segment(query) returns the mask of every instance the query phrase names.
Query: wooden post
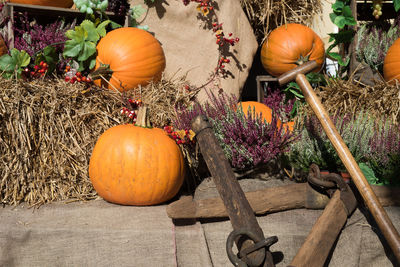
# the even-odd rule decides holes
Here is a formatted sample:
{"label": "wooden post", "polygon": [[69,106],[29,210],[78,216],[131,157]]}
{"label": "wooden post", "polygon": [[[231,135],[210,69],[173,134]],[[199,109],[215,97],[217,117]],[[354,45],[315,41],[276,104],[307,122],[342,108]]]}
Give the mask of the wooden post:
{"label": "wooden post", "polygon": [[[258,238],[257,243],[265,239],[263,232],[257,221],[254,213],[248,201],[235,176],[233,171],[220,146],[208,121],[203,116],[197,116],[192,123],[192,128],[196,134],[196,141],[198,142],[202,155],[212,176],[214,182],[223,202],[234,230],[247,229],[251,229]],[[265,259],[269,266],[273,266],[272,255],[268,250],[261,249],[249,254],[249,258],[254,266],[259,266],[263,263]],[[251,240],[245,240],[242,244],[239,242],[237,243],[239,251],[254,244]]]}
{"label": "wooden post", "polygon": [[[356,49],[358,42],[357,25],[350,27],[351,30],[352,28],[355,32],[354,38],[350,44],[349,49],[350,58],[349,69],[349,75],[353,75],[355,71],[360,63],[360,62],[357,61],[356,53]],[[351,10],[354,18],[357,22],[357,4],[356,0],[351,0],[350,5]]]}

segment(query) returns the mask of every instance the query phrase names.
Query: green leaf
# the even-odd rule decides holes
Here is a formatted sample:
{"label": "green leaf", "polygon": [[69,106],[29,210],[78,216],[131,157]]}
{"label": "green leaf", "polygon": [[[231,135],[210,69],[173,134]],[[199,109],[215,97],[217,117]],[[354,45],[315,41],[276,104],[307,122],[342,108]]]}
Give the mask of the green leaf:
{"label": "green leaf", "polygon": [[78,58],[77,57],[78,61],[84,61],[88,59],[91,56],[96,53],[96,44],[92,42],[85,42],[83,45],[83,49],[82,49],[80,54]]}
{"label": "green leaf", "polygon": [[77,57],[80,52],[83,45],[83,43],[76,43],[76,42],[72,40],[67,40],[64,46],[63,56],[66,57]]}
{"label": "green leaf", "polygon": [[30,55],[25,51],[23,50],[17,54],[16,65],[19,67],[26,67],[30,63],[31,59]]}
{"label": "green leaf", "polygon": [[53,72],[56,66],[58,59],[58,55],[56,51],[56,48],[52,46],[48,46],[43,49],[43,54],[44,60],[48,65],[48,73],[49,73]]}
{"label": "green leaf", "polygon": [[356,25],[357,23],[354,18],[351,10],[350,6],[345,6],[342,11],[342,13],[346,20],[346,24],[349,25]]}
{"label": "green leaf", "polygon": [[366,179],[370,184],[382,184],[380,183],[379,183],[379,179],[375,176],[374,172],[368,165],[364,163],[360,163],[359,166]]}
{"label": "green leaf", "polygon": [[146,11],[147,10],[140,5],[136,5],[132,7],[130,11],[131,13],[131,17],[136,20],[137,19],[141,17]]}
{"label": "green leaf", "polygon": [[331,20],[332,23],[334,23],[336,18],[338,15],[334,13],[330,13],[329,16]]}
{"label": "green leaf", "polygon": [[400,0],[393,0],[393,4],[396,12],[399,11],[400,7]]}
{"label": "green leaf", "polygon": [[92,68],[93,70],[96,64],[96,59],[92,59],[90,62],[89,67],[90,71]]}
{"label": "green leaf", "polygon": [[292,89],[288,90],[294,95],[297,97],[301,98],[305,98],[304,97],[301,93],[296,90]]}
{"label": "green leaf", "polygon": [[0,69],[5,72],[10,72],[14,71],[16,64],[16,63],[15,59],[10,56],[11,55],[6,54],[0,57]]}
{"label": "green leaf", "polygon": [[340,29],[344,28],[345,25],[346,27],[346,20],[344,16],[340,15],[341,16],[336,16],[333,22],[334,22],[334,24],[338,26]]}
{"label": "green leaf", "polygon": [[355,33],[356,32],[352,29],[348,29],[350,30],[342,30],[337,33],[333,33],[329,34],[328,35],[332,38],[338,43],[349,43],[353,40]]}
{"label": "green leaf", "polygon": [[137,25],[137,28],[147,31],[149,30],[149,26],[147,25]]}
{"label": "green leaf", "polygon": [[81,26],[84,31],[84,36],[85,36],[84,40],[88,41],[97,42],[99,39],[100,38],[97,32],[97,30],[93,22],[92,22],[88,20],[84,20],[81,24]]}
{"label": "green leaf", "polygon": [[113,21],[111,21],[111,28],[114,29],[120,28],[123,26]]}
{"label": "green leaf", "polygon": [[97,32],[99,36],[104,37],[106,34],[106,29],[105,29],[107,25],[111,23],[111,21],[109,20],[105,20],[107,21],[104,21],[97,26],[96,31]]}
{"label": "green leaf", "polygon": [[346,5],[341,1],[336,1],[333,5],[332,3],[332,8],[334,11],[341,12],[343,8]]}
{"label": "green leaf", "polygon": [[343,61],[343,60],[340,54],[339,54],[335,52],[331,52],[326,54],[328,55],[328,56],[333,59],[337,61],[339,65],[343,66],[347,66],[349,64],[350,58],[347,58],[346,61]]}

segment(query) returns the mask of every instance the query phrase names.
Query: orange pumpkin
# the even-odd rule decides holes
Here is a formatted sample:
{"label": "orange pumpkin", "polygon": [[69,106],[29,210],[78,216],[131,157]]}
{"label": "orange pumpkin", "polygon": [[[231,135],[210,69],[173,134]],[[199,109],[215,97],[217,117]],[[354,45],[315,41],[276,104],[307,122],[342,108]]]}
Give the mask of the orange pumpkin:
{"label": "orange pumpkin", "polygon": [[165,56],[162,47],[156,38],[147,31],[131,27],[126,27],[113,30],[107,33],[99,42],[97,46],[97,50],[98,54],[96,60],[96,65],[95,69],[97,69],[102,65],[106,65],[112,72],[112,76],[109,78],[108,83],[101,79],[94,81],[98,86],[103,85],[111,89],[115,88],[121,91],[128,91],[140,85],[146,85],[152,80],[156,81],[160,80],[162,73],[165,68]]}
{"label": "orange pumpkin", "polygon": [[288,130],[291,134],[294,131],[295,123],[294,121],[289,121],[284,123],[283,122],[282,126],[284,130]]}
{"label": "orange pumpkin", "polygon": [[400,38],[394,42],[388,50],[384,60],[383,71],[383,75],[385,80],[387,81],[396,80],[400,80]]}
{"label": "orange pumpkin", "polygon": [[263,44],[261,50],[261,61],[263,66],[267,72],[274,76],[278,76],[298,66],[307,61],[314,60],[318,63],[318,67],[313,71],[319,71],[323,65],[325,57],[325,53],[324,44],[320,37],[311,29],[309,27],[299,24],[292,23],[290,24],[283,25],[273,30]]}
{"label": "orange pumpkin", "polygon": [[[266,121],[267,123],[271,123],[272,121],[272,109],[262,103],[254,101],[247,101],[243,102],[239,102],[238,105],[240,105],[246,117],[247,115],[249,110],[254,114],[255,114],[259,116],[261,114],[262,119]],[[280,127],[281,123],[280,119],[278,117],[277,122],[278,127]],[[254,111],[255,113],[252,112]]]}
{"label": "orange pumpkin", "polygon": [[115,126],[104,132],[99,138],[95,146],[90,159],[89,168],[89,176],[94,188],[101,197],[110,202],[125,205],[154,205],[167,201],[176,195],[182,185],[184,178],[184,159],[178,146],[162,129],[156,128],[146,128],[128,124]]}
{"label": "orange pumpkin", "polygon": [[74,5],[73,0],[11,0],[8,2],[15,3],[33,5],[48,6],[66,8],[70,8]]}

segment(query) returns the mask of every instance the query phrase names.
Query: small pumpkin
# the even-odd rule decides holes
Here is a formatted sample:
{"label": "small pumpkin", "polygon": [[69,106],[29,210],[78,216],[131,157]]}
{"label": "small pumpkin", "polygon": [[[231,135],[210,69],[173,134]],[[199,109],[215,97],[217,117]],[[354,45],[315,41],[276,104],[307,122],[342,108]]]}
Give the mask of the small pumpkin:
{"label": "small pumpkin", "polygon": [[94,188],[100,197],[110,202],[125,205],[154,205],[162,203],[170,199],[176,195],[180,188],[183,182],[185,169],[183,156],[177,144],[161,128],[146,128],[129,124],[115,126],[105,131],[99,138],[96,143],[91,156],[89,164],[89,176]]}
{"label": "small pumpkin", "polygon": [[48,6],[66,8],[70,8],[74,5],[73,0],[10,0],[9,2],[13,3],[24,4],[33,5]]}
{"label": "small pumpkin", "polygon": [[[248,114],[249,109],[254,115],[253,110],[258,117],[261,114],[262,119],[266,121],[269,125],[272,121],[272,109],[270,108],[266,105],[262,103],[255,101],[246,101],[242,102],[237,103],[242,109],[246,117]],[[278,127],[280,127],[281,123],[280,119],[278,117],[277,122]]]}
{"label": "small pumpkin", "polygon": [[288,132],[292,133],[294,131],[295,123],[294,121],[289,121],[284,123],[283,122],[282,127],[285,131],[288,130]]}
{"label": "small pumpkin", "polygon": [[385,80],[388,81],[396,80],[400,80],[400,38],[398,38],[390,47],[388,50],[384,60],[383,69],[383,75]]}
{"label": "small pumpkin", "polygon": [[324,44],[320,37],[310,28],[300,24],[292,23],[290,24],[283,25],[273,30],[268,36],[261,49],[261,61],[263,66],[268,73],[274,76],[278,76],[298,66],[307,61],[315,60],[319,66],[314,71],[318,72],[322,68],[325,58],[325,53]]}
{"label": "small pumpkin", "polygon": [[139,85],[146,85],[152,80],[157,81],[161,79],[161,75],[165,68],[165,56],[162,47],[156,38],[148,32],[141,29],[130,27],[124,27],[110,31],[99,42],[97,46],[97,53],[95,72],[102,73],[102,67],[106,73],[112,73],[108,79],[108,83],[101,79],[95,80],[95,84],[99,86],[102,85],[110,89],[116,88],[120,91],[127,91],[133,89]]}

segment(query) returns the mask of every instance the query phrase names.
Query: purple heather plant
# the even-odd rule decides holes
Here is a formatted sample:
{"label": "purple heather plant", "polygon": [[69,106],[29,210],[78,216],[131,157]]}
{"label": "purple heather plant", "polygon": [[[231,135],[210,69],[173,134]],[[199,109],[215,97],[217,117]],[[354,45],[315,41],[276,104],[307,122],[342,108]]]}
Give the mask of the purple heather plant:
{"label": "purple heather plant", "polygon": [[277,159],[287,148],[289,144],[294,138],[292,133],[283,131],[277,124],[278,118],[275,112],[273,114],[271,124],[266,123],[260,116],[256,116],[249,110],[246,117],[242,108],[236,108],[238,101],[236,97],[223,94],[217,96],[212,93],[208,93],[209,101],[205,105],[195,104],[192,108],[180,107],[176,109],[178,119],[173,122],[173,126],[177,129],[190,130],[192,119],[198,115],[202,115],[207,117],[211,124],[215,134],[226,156],[234,168],[241,170],[254,167],[268,162],[273,159]]}
{"label": "purple heather plant", "polygon": [[[380,118],[371,118],[367,112],[361,112],[357,114],[334,115],[331,118],[338,131],[357,163],[367,165],[373,172],[376,178],[373,182],[379,184],[383,184],[400,185],[400,180],[398,175],[400,172],[400,126],[392,124],[390,121]],[[302,117],[304,127],[301,130],[300,137],[295,142],[291,143],[289,151],[285,155],[290,166],[307,174],[311,162],[317,164],[320,168],[334,172],[345,171],[345,167],[323,129],[315,114]]]}
{"label": "purple heather plant", "polygon": [[392,124],[390,121],[386,120],[378,121],[374,125],[375,130],[370,140],[369,144],[371,148],[368,157],[368,165],[370,166],[381,183],[385,184],[400,185],[400,175],[399,177],[400,169],[400,126]]}
{"label": "purple heather plant", "polygon": [[263,103],[269,107],[273,110],[279,115],[281,119],[287,118],[293,109],[294,105],[295,99],[287,99],[286,95],[280,90],[276,89],[274,90],[270,88],[272,87],[268,87],[267,90],[267,96],[263,98]]}
{"label": "purple heather plant", "polygon": [[14,34],[14,47],[19,50],[25,50],[30,56],[34,58],[36,53],[37,53],[49,45],[54,45],[57,53],[62,53],[64,43],[67,39],[65,36],[65,32],[70,29],[74,27],[74,23],[68,24],[61,20],[51,23],[47,25],[40,25],[33,21],[28,17],[27,13],[22,14],[24,15],[20,15],[15,18],[13,26]]}

